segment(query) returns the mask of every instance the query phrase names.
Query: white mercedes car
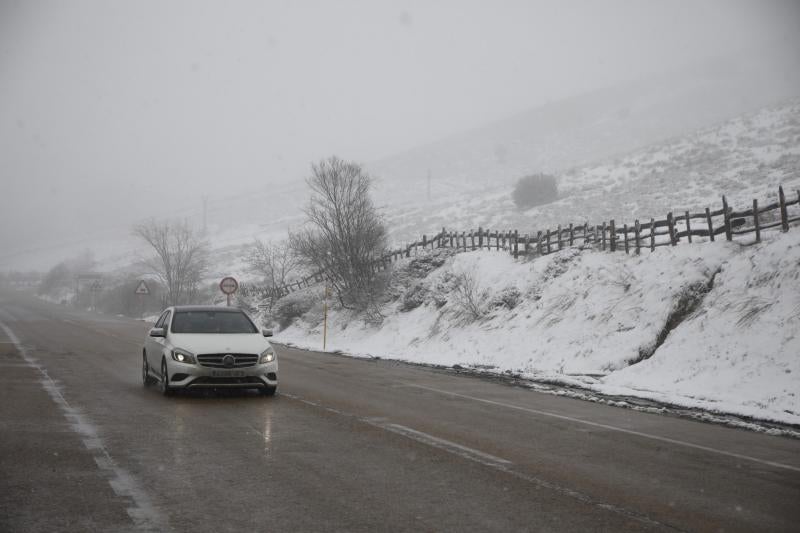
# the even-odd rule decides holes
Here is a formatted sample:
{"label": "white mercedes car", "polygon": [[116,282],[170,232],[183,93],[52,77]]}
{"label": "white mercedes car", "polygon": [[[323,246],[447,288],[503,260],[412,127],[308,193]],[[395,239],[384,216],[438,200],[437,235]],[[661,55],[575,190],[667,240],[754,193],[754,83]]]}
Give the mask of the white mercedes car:
{"label": "white mercedes car", "polygon": [[276,394],[278,382],[278,364],[275,352],[266,338],[273,334],[268,330],[260,330],[242,310],[230,307],[200,306],[178,306],[167,308],[161,315],[145,339],[142,355],[142,378],[145,386],[158,382],[162,394],[167,395],[178,389],[215,388],[243,388],[258,389],[263,395],[270,396]]}

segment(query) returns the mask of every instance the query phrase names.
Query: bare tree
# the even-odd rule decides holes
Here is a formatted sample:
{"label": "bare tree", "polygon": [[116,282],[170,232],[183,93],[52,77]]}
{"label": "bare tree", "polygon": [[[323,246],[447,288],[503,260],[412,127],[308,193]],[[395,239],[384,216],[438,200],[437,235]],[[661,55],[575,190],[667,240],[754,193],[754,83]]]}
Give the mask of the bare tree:
{"label": "bare tree", "polygon": [[305,211],[307,218],[307,227],[291,236],[291,244],[296,253],[309,267],[321,270],[330,277],[330,281],[342,305],[347,307],[366,308],[374,299],[377,288],[374,264],[386,248],[386,232],[385,227],[370,197],[371,177],[357,164],[332,157],[312,165],[312,175],[307,181],[312,193],[310,201]]}
{"label": "bare tree", "polygon": [[[291,278],[293,273],[300,265],[300,261],[288,241],[272,242],[255,239],[252,247],[248,249],[244,259],[252,272],[261,275],[268,288],[276,288],[284,286]],[[268,304],[271,311],[276,298],[272,297],[268,299]]]}
{"label": "bare tree", "polygon": [[186,222],[159,221],[152,219],[134,227],[133,233],[149,244],[155,253],[152,257],[143,261],[145,266],[160,280],[167,289],[166,298],[168,305],[177,305],[191,302],[197,295],[198,287],[207,268],[207,244],[199,238],[195,232]]}
{"label": "bare tree", "polygon": [[486,303],[489,297],[487,290],[481,290],[478,280],[478,276],[475,270],[465,270],[456,274],[453,290],[454,299],[459,310],[466,316],[469,321],[477,320],[483,317],[487,311]]}

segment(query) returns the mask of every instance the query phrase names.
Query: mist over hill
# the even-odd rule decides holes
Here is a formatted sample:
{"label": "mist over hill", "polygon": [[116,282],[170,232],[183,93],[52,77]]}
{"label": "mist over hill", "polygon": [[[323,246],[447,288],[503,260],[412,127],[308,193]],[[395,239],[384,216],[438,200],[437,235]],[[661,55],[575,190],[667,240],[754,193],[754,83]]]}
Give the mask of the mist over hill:
{"label": "mist over hill", "polygon": [[586,165],[573,167],[555,174],[559,182],[559,200],[529,209],[518,209],[512,199],[513,184],[499,183],[482,189],[434,195],[431,199],[386,207],[392,239],[398,243],[417,240],[421,234],[432,234],[445,227],[451,230],[466,231],[480,227],[500,230],[517,229],[524,234],[554,228],[559,224],[600,224],[611,219],[624,223],[664,216],[670,211],[680,213],[687,209],[701,209],[708,206],[721,207],[721,195],[727,195],[732,205],[745,207],[754,199],[774,198],[779,184],[792,194],[800,187],[800,99],[795,98],[783,103],[765,107],[690,133],[672,138]]}
{"label": "mist over hill", "polygon": [[[391,235],[395,242],[417,238],[421,233],[434,231],[436,226],[510,224],[520,217],[506,198],[512,183],[523,175],[536,172],[564,173],[577,167],[601,163],[643,147],[683,135],[764,106],[800,96],[800,69],[787,68],[792,59],[750,51],[699,64],[694,67],[563,99],[442,140],[365,164],[366,169],[376,178],[375,199],[391,223]],[[302,180],[287,177],[284,182],[232,194],[207,195],[205,208],[199,196],[174,197],[175,204],[163,216],[184,219],[198,228],[207,226],[210,243],[231,259],[240,247],[255,238],[280,239],[291,229],[301,226],[308,193]],[[137,243],[131,238],[130,226],[121,219],[107,222],[70,240],[44,237],[21,248],[3,250],[3,265],[11,269],[48,268],[66,257],[87,249],[93,250],[97,258],[108,265],[121,266],[134,260]],[[457,207],[467,202],[476,206],[491,206],[492,213],[479,207],[467,212]],[[431,216],[447,212],[450,218]],[[607,205],[608,211],[624,207]],[[452,218],[453,207],[460,213]]]}

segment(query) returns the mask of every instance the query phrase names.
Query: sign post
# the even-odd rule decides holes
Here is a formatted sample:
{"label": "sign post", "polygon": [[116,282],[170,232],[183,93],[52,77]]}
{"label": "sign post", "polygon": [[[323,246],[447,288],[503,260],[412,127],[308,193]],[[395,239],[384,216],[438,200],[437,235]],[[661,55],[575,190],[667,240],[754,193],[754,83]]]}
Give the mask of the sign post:
{"label": "sign post", "polygon": [[140,316],[144,316],[144,302],[143,297],[150,294],[149,288],[144,280],[140,280],[134,292],[137,296],[140,310]]}
{"label": "sign post", "polygon": [[96,294],[102,290],[102,285],[99,280],[93,283],[90,287],[91,299],[91,307],[90,307],[92,311],[96,311]]}
{"label": "sign post", "polygon": [[224,278],[220,282],[219,287],[221,291],[226,295],[227,299],[227,306],[231,306],[231,296],[237,291],[239,286],[237,280],[234,278],[229,276]]}

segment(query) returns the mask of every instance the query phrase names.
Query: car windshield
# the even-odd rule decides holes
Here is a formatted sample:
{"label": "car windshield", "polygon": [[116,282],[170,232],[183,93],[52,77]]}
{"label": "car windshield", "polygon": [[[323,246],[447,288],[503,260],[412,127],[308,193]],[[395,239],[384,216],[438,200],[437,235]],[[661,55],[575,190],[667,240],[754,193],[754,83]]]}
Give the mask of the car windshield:
{"label": "car windshield", "polygon": [[216,333],[231,334],[241,333],[250,334],[259,332],[253,323],[242,312],[218,311],[177,311],[173,320],[171,329],[173,333],[207,333],[212,334]]}

